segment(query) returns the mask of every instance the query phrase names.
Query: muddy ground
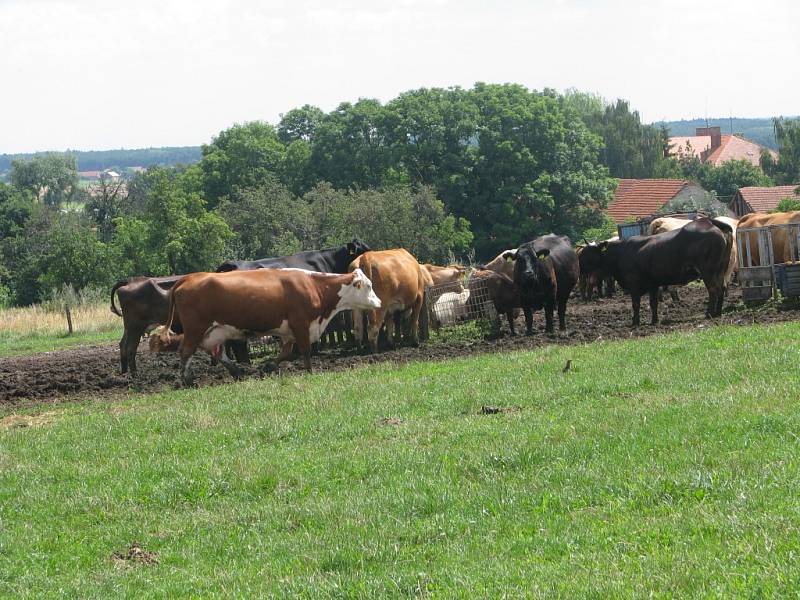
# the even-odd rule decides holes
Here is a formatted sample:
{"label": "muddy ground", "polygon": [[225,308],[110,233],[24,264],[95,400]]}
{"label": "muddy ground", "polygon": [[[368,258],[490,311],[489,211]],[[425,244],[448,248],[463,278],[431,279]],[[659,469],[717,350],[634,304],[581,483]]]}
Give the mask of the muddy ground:
{"label": "muddy ground", "polygon": [[[370,356],[356,350],[336,349],[322,351],[311,359],[315,371],[341,370],[366,364],[389,361],[444,360],[459,356],[531,348],[552,344],[579,344],[600,340],[623,339],[724,324],[748,325],[800,319],[798,307],[772,306],[751,310],[743,307],[739,290],[734,288],[728,298],[722,318],[710,320],[704,317],[706,293],[704,288],[690,287],[681,290],[681,302],[672,305],[668,300],[660,306],[661,323],[654,327],[648,325],[632,330],[630,299],[618,293],[614,298],[587,302],[576,300],[570,302],[567,312],[567,331],[552,338],[543,333],[543,314],[535,313],[535,334],[530,337],[524,336],[524,321],[521,316],[517,322],[517,336],[510,337],[505,319],[499,339],[443,342],[434,340],[419,347],[404,347]],[[0,405],[21,405],[91,397],[100,399],[123,396],[131,392],[156,391],[178,387],[178,359],[176,354],[151,354],[143,341],[138,353],[139,376],[135,381],[119,372],[119,354],[117,345],[96,346],[25,356],[0,359]],[[198,353],[192,364],[198,386],[232,381],[224,367],[212,364],[206,355]],[[303,372],[302,359],[282,364],[280,374]],[[263,359],[255,358],[253,367],[247,368],[247,377],[261,377],[261,372],[256,367]],[[649,322],[649,307],[645,299],[642,308],[642,322]]]}

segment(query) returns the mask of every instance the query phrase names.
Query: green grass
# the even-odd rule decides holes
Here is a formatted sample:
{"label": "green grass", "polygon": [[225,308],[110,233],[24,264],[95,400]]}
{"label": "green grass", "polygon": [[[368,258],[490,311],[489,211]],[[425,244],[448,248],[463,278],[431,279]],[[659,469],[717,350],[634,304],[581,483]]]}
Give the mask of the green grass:
{"label": "green grass", "polygon": [[65,333],[61,335],[45,334],[18,334],[0,333],[0,358],[67,349],[82,346],[102,344],[114,342],[118,342],[122,335],[122,327],[108,331],[90,332],[82,332],[71,335]]}
{"label": "green grass", "polygon": [[[0,429],[0,597],[273,597],[342,598],[431,596],[437,598],[560,597],[762,597],[796,595],[800,585],[800,415],[798,411],[800,323],[771,326],[729,327],[622,342],[599,343],[402,366],[383,364],[345,372],[286,377],[131,398],[122,402],[48,406],[37,423]],[[158,565],[119,564],[110,557],[135,541],[157,555]],[[496,415],[478,415],[484,404],[520,409]],[[387,416],[403,420],[398,425],[384,423]],[[565,360],[572,359],[572,370],[562,373]]]}

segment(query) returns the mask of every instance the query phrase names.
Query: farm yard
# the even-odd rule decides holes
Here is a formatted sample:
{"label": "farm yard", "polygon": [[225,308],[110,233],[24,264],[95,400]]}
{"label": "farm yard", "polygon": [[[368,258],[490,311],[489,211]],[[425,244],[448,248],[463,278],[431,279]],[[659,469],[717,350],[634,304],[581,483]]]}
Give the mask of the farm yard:
{"label": "farm yard", "polygon": [[[503,324],[501,338],[485,339],[475,330],[465,326],[444,329],[438,334],[433,332],[431,341],[418,347],[401,347],[376,354],[366,354],[356,349],[337,348],[322,350],[311,359],[315,371],[337,371],[379,362],[443,361],[466,355],[529,349],[553,344],[572,345],[707,328],[715,324],[743,324],[784,322],[798,318],[798,311],[773,303],[757,309],[748,309],[741,303],[739,287],[731,290],[729,309],[719,319],[711,320],[704,317],[706,290],[699,286],[688,286],[682,290],[680,303],[662,303],[662,322],[658,325],[630,329],[630,298],[618,293],[611,298],[585,302],[572,300],[567,315],[568,330],[553,337],[545,335],[541,313],[534,317],[538,330],[532,338],[523,335],[509,336],[507,324]],[[146,339],[139,345],[139,376],[134,380],[119,373],[119,349],[116,343],[88,344],[81,347],[51,352],[0,358],[0,405],[57,400],[74,397],[117,397],[133,391],[157,392],[179,386],[179,359],[174,353],[155,354],[148,352]],[[232,378],[221,365],[213,365],[207,356],[198,354],[193,365],[198,385],[228,383]],[[302,360],[294,360],[281,364],[280,374],[303,372]],[[258,366],[263,357],[255,356],[252,367],[246,368],[246,376],[259,378],[263,376]],[[525,331],[518,318],[517,331]]]}
{"label": "farm yard", "polygon": [[[486,341],[432,343],[373,356],[315,356],[315,375],[295,374],[299,364],[289,363],[281,376],[231,383],[221,366],[205,370],[199,389],[173,390],[178,365],[167,354],[163,368],[144,350],[140,369],[146,393],[87,382],[75,388],[32,393],[33,401],[5,396],[0,423],[0,595],[18,597],[198,596],[371,597],[780,596],[797,590],[800,516],[796,499],[798,450],[798,312],[768,307],[728,311],[718,320],[702,319],[704,289],[684,288],[685,303],[664,312],[662,326],[631,331],[628,298],[571,304],[568,334],[553,341],[542,334]],[[55,380],[102,372],[107,383],[117,376],[117,348],[108,346],[1,360],[4,382],[10,370],[43,378],[48,360]]]}

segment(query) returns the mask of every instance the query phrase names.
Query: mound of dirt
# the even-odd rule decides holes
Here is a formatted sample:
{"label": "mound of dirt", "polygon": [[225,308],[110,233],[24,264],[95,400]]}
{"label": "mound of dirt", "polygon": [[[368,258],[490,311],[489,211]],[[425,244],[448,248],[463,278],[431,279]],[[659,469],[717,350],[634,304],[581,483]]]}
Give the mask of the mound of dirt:
{"label": "mound of dirt", "polygon": [[[386,361],[400,362],[446,360],[465,355],[533,348],[551,344],[578,344],[606,340],[635,338],[668,332],[702,328],[721,323],[743,325],[795,320],[800,318],[800,310],[779,310],[774,307],[757,310],[730,310],[717,319],[709,320],[704,317],[706,296],[705,288],[691,286],[681,289],[681,302],[672,305],[668,300],[660,306],[661,324],[632,329],[630,298],[618,293],[614,298],[589,301],[571,300],[567,310],[567,331],[552,337],[545,334],[542,313],[535,314],[536,329],[533,336],[510,336],[503,317],[503,335],[497,339],[424,343],[418,347],[404,347],[370,356],[353,349],[323,350],[311,359],[314,371],[333,371]],[[105,345],[0,359],[0,404],[24,404],[92,397],[103,398],[125,395],[130,392],[157,391],[179,386],[177,354],[154,354],[149,352],[146,343],[141,343],[138,355],[139,375],[136,380],[120,375],[118,345]],[[223,365],[212,365],[206,354],[198,353],[191,365],[198,385],[209,385],[232,381]],[[281,364],[280,374],[304,372],[302,360]],[[741,307],[739,290],[733,290],[725,306]],[[244,368],[246,377],[263,377],[261,371],[254,366]],[[642,308],[642,321],[649,321],[649,307],[645,299]],[[516,331],[524,331],[524,322],[520,317]]]}

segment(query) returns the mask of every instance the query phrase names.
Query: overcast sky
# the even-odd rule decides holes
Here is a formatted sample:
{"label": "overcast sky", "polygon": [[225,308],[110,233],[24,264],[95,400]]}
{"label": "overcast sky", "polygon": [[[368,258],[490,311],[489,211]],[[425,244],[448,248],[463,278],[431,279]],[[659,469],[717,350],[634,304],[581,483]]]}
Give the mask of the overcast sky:
{"label": "overcast sky", "polygon": [[471,86],[475,81],[521,83],[530,88],[578,89],[628,99],[646,121],[713,116],[771,116],[800,114],[800,3],[796,0],[506,0],[296,0],[292,1],[252,0],[0,0],[0,153],[44,150],[129,148],[202,144],[232,123],[260,119],[276,123],[280,114],[309,102],[329,112],[340,102],[371,96],[385,102],[403,91],[425,86]]}

